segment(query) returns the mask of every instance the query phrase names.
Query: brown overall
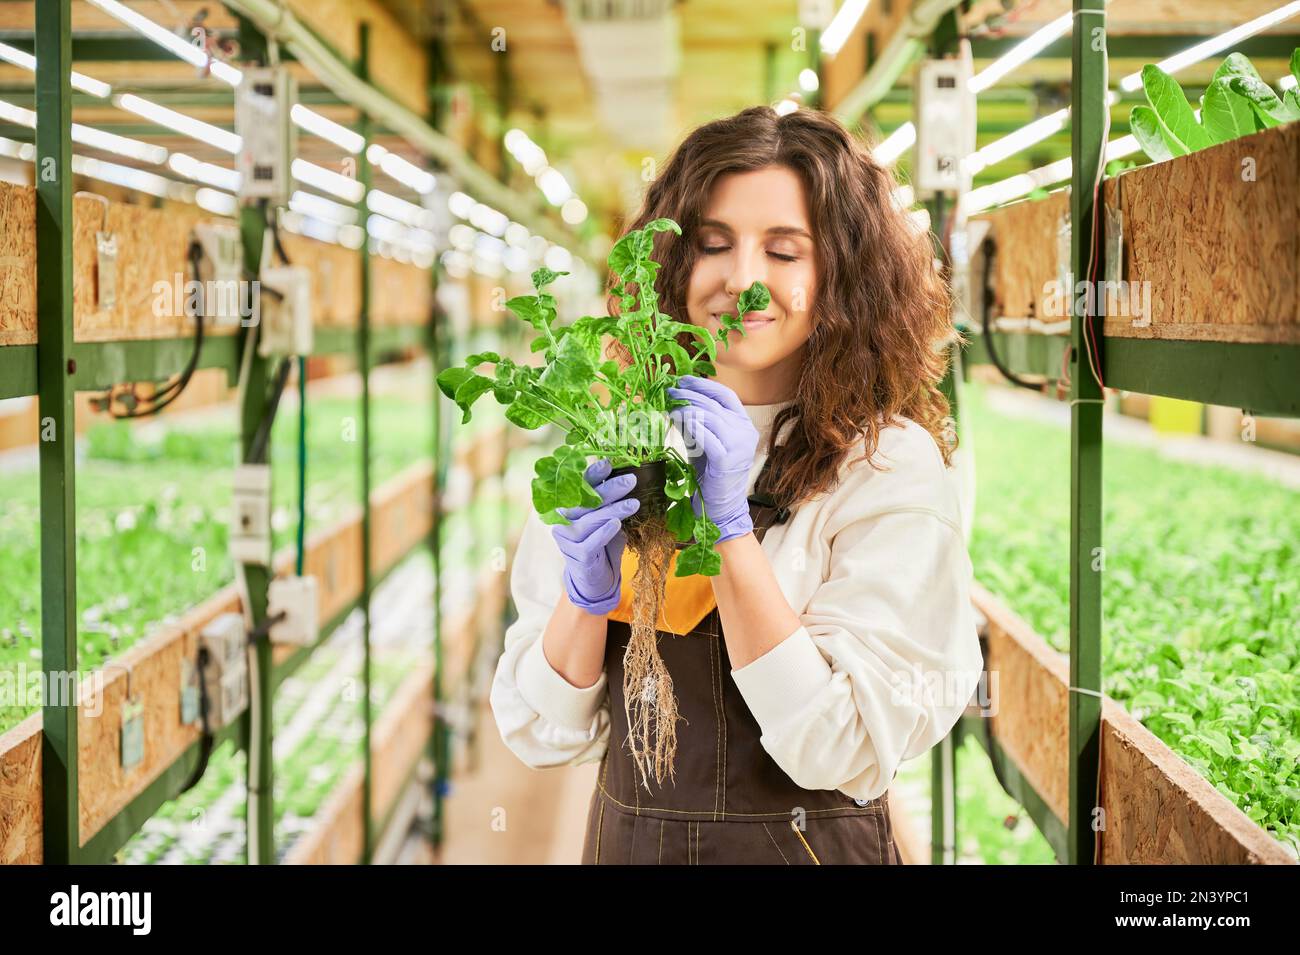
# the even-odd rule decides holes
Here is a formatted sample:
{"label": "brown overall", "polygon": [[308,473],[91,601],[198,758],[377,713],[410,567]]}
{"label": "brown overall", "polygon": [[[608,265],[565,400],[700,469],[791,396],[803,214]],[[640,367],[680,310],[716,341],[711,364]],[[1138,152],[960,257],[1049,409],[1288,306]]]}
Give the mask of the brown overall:
{"label": "brown overall", "polygon": [[[894,842],[886,794],[863,804],[839,790],[809,790],[797,786],[769,755],[760,743],[761,730],[730,675],[731,666],[716,604],[685,636],[659,629],[659,651],[670,674],[679,709],[675,777],[658,784],[652,777],[648,792],[624,743],[628,734],[623,695],[623,657],[631,632],[626,611],[628,586],[622,606],[608,620],[606,665],[611,719],[609,746],[599,768],[598,783],[590,802],[582,864],[903,864]],[[785,522],[790,511],[772,506],[757,493],[749,498],[755,533],[760,543],[771,524]],[[668,606],[659,619],[673,619]],[[761,485],[767,472],[766,464],[757,482]]]}

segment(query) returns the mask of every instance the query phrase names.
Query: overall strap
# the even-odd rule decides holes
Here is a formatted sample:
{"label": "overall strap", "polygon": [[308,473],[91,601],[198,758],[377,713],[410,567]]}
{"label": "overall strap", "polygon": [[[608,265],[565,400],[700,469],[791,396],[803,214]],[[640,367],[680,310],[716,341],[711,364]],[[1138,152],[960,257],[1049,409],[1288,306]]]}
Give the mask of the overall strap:
{"label": "overall strap", "polygon": [[766,458],[755,483],[754,492],[748,496],[749,504],[772,511],[771,523],[782,524],[790,517],[791,509],[778,501],[766,490],[773,481],[773,462],[776,454],[769,454]]}

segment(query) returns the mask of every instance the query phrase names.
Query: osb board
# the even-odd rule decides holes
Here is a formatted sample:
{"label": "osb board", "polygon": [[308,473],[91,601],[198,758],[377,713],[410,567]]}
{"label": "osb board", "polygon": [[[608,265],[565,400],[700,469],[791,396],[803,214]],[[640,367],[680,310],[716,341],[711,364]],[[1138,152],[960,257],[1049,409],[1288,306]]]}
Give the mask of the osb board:
{"label": "osb board", "polygon": [[[180,336],[192,331],[192,320],[184,311],[184,283],[190,279],[187,252],[194,224],[217,217],[185,203],[165,203],[161,209],[115,202],[106,203],[82,194],[73,199],[73,316],[75,340],[81,342]],[[35,188],[0,182],[0,337],[0,345],[33,344],[36,340]],[[112,309],[100,308],[96,299],[96,233],[102,229],[114,233],[117,243],[116,303]],[[170,294],[162,295],[155,285],[165,282]],[[235,330],[222,328],[213,334],[230,334]]]}
{"label": "osb board", "polygon": [[1068,818],[1068,665],[1027,624],[976,582],[972,589],[972,601],[988,620],[987,665],[996,713],[991,717],[993,736],[1058,819]]}
{"label": "osb board", "polygon": [[[374,784],[374,813],[380,820],[400,794],[402,785],[432,732],[432,715],[429,703],[432,697],[432,665],[425,664],[402,684],[396,697],[384,710],[372,733]],[[364,765],[359,760],[348,772],[317,813],[313,827],[286,856],[284,864],[327,865],[351,865],[359,862],[363,849],[363,811]],[[447,632],[454,635],[453,644],[465,642],[469,625],[468,617],[462,616],[448,623]]]}
{"label": "osb board", "polygon": [[970,217],[989,222],[989,235],[997,250],[990,278],[993,299],[990,318],[1036,318],[1043,322],[1062,321],[1063,302],[1053,294],[1058,278],[1057,236],[1061,218],[1069,216],[1069,190],[1060,190],[1041,199],[1019,202]]}
{"label": "osb board", "polygon": [[420,758],[433,732],[434,703],[433,696],[433,663],[428,660],[406,678],[374,727],[373,735],[379,742],[373,763],[373,804],[376,825],[381,823],[389,810],[398,800],[414,766]]}
{"label": "osb board", "polygon": [[430,533],[434,508],[433,477],[433,462],[415,465],[403,472],[405,479],[400,485],[391,483],[378,490],[372,502],[371,520],[372,562],[379,569],[386,569]]}
{"label": "osb board", "polygon": [[1107,208],[1119,208],[1123,219],[1124,278],[1131,283],[1150,283],[1150,325],[1136,324],[1132,313],[1106,319],[1106,336],[1230,342],[1300,343],[1300,123],[1266,130],[1172,160],[1130,170],[1104,183]]}
{"label": "osb board", "polygon": [[378,0],[288,0],[287,6],[298,18],[331,44],[346,61],[355,61],[359,53],[360,23],[369,23],[369,77],[372,83],[418,116],[428,113],[427,88],[428,64],[424,48]]}
{"label": "osb board", "polygon": [[37,712],[0,736],[0,864],[40,864],[43,860],[42,825],[41,714]]}
{"label": "osb board", "polygon": [[1103,700],[1101,760],[1101,801],[1107,826],[1101,836],[1103,864],[1295,864],[1294,860],[1281,844],[1242,812],[1217,789],[1113,700]]}
{"label": "osb board", "polygon": [[[80,832],[83,845],[199,738],[198,728],[181,725],[179,715],[181,656],[196,658],[198,635],[205,625],[221,613],[240,609],[238,591],[232,584],[182,616],[181,620],[128,650],[121,659],[104,669],[103,705],[83,709],[79,715]],[[37,863],[41,862],[41,778],[40,774],[41,714],[37,712],[0,737],[0,861]],[[320,620],[328,620],[354,600],[361,589],[359,508],[354,514],[312,535],[304,563],[306,572],[318,576]],[[145,758],[130,771],[121,770],[119,744],[122,704],[126,695],[129,668],[131,696],[145,703]],[[417,488],[431,479],[431,467],[416,464],[380,487],[374,496],[391,506],[404,506],[411,515],[420,514],[418,501],[429,501],[429,491]],[[292,553],[286,549],[274,562],[281,572],[291,567]],[[383,536],[377,537],[380,553],[394,552]],[[276,662],[293,652],[293,648],[276,648]],[[418,537],[417,529],[403,530],[409,540]],[[374,529],[381,536],[389,524]]]}
{"label": "osb board", "polygon": [[[395,696],[384,709],[372,730],[373,812],[376,822],[382,821],[400,796],[411,770],[420,758],[433,729],[432,696],[432,664],[427,662],[404,680]],[[359,863],[364,847],[362,825],[364,809],[364,764],[359,760],[349,770],[318,812],[315,825],[288,853],[284,864],[327,865],[349,865]]]}
{"label": "osb board", "polygon": [[373,325],[422,325],[428,323],[433,307],[433,279],[429,270],[376,256],[372,260],[372,292],[371,313]]}
{"label": "osb board", "polygon": [[868,72],[866,59],[868,34],[873,37],[876,58],[880,57],[910,11],[910,4],[897,0],[891,5],[876,3],[870,4],[834,57],[823,58],[821,92],[825,108],[833,110]]}
{"label": "osb board", "polygon": [[[1100,792],[1107,826],[1102,838],[1102,861],[1111,863],[1192,864],[1286,863],[1292,861],[1284,848],[1111,698],[1104,696],[1101,721]],[[972,588],[972,601],[988,620],[988,670],[996,682],[991,686],[997,706],[991,729],[999,744],[1055,815],[1064,822],[1069,810],[1068,662],[994,596],[977,583]]]}
{"label": "osb board", "polygon": [[285,250],[293,264],[306,266],[313,271],[312,296],[313,325],[356,327],[360,308],[361,261],[359,253],[355,250],[297,235],[285,233],[282,237]]}
{"label": "osb board", "polygon": [[0,302],[0,345],[34,343],[36,335],[35,232],[35,188],[0,181]]}
{"label": "osb board", "polygon": [[[207,623],[224,612],[238,612],[240,605],[236,588],[229,587],[183,615],[177,625],[166,627],[154,636],[132,647],[115,663],[105,668],[101,716],[91,716],[86,706],[80,710],[78,724],[80,832],[83,845],[201,736],[200,728],[180,723],[180,670],[182,658],[197,659],[200,632]],[[144,704],[144,759],[130,770],[122,770],[120,759],[120,735],[123,705],[127,699],[128,685],[132,698]]]}

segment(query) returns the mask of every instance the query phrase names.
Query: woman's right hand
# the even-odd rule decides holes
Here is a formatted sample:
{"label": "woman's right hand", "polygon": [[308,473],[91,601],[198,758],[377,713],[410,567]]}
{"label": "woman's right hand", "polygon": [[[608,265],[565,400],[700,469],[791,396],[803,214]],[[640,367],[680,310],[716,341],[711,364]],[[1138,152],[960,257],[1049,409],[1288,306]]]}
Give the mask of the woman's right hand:
{"label": "woman's right hand", "polygon": [[612,468],[610,461],[602,458],[588,466],[585,478],[604,502],[596,508],[579,507],[559,509],[561,514],[573,523],[566,525],[553,525],[552,534],[565,560],[563,579],[570,601],[576,606],[594,615],[606,615],[618,606],[621,596],[621,562],[626,539],[622,527],[622,520],[639,510],[639,500],[624,498],[636,484],[634,473],[606,479]]}

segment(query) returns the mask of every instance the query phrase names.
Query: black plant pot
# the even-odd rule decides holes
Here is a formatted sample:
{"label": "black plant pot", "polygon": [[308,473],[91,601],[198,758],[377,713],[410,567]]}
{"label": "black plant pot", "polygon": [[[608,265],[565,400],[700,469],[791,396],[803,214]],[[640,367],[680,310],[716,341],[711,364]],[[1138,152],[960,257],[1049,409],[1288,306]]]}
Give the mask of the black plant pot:
{"label": "black plant pot", "polygon": [[627,465],[612,469],[609,476],[611,478],[630,473],[635,475],[636,483],[625,497],[638,499],[641,505],[636,512],[624,520],[624,530],[638,528],[651,516],[664,516],[670,503],[665,492],[666,476],[666,466],[663,460],[653,462],[638,466]]}

